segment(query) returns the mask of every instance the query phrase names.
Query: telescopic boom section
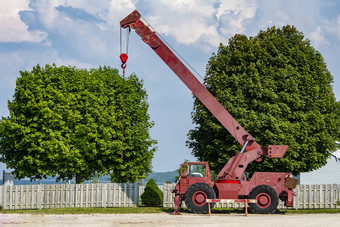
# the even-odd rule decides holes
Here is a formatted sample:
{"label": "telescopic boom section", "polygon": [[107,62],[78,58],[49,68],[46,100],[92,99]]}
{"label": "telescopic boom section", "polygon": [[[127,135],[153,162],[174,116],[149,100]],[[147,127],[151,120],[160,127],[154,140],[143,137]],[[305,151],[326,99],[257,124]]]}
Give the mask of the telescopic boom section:
{"label": "telescopic boom section", "polygon": [[260,147],[254,140],[249,133],[246,132],[243,128],[230,114],[216,99],[207,89],[188,69],[154,32],[140,20],[141,16],[139,12],[136,10],[133,12],[120,22],[121,27],[125,28],[129,27],[135,30],[137,34],[141,36],[142,40],[150,46],[158,55],[184,83],[203,104],[235,138],[242,146],[248,139],[249,145],[245,149],[249,151]]}
{"label": "telescopic boom section", "polygon": [[[135,32],[141,37],[143,41],[151,47],[157,54],[183,82],[202,103],[217,119],[229,132],[244,148],[247,152],[247,156],[251,155],[251,158],[241,157],[241,152],[238,158],[235,157],[234,165],[225,166],[219,175],[221,179],[223,174],[224,176],[226,172],[234,172],[240,161],[245,168],[252,161],[259,158],[264,155],[267,155],[268,148],[261,148],[259,144],[254,139],[231,115],[216,99],[207,89],[188,69],[178,58],[165,44],[158,36],[158,35],[142,22],[140,14],[136,9],[119,23],[122,28],[130,28],[135,29]],[[289,146],[282,147],[275,145],[269,145],[274,146],[275,150],[285,153]]]}

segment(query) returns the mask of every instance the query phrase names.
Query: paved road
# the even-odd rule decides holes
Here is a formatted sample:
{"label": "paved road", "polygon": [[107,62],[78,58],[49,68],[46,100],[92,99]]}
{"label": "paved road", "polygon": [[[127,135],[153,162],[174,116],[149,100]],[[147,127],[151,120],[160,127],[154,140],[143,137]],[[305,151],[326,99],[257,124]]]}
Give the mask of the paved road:
{"label": "paved road", "polygon": [[311,227],[315,226],[319,227],[333,227],[340,226],[340,214],[321,214],[285,215],[281,214],[267,215],[257,215],[251,214],[246,217],[242,214],[213,214],[212,216],[204,215],[185,214],[178,216],[174,216],[162,213],[160,214],[101,214],[79,215],[34,215],[12,214],[0,214],[0,226],[3,227],[15,226],[13,227],[28,226],[38,227],[41,226],[70,226],[74,227],[81,226],[152,226],[186,226],[184,227],[192,226],[196,227],[203,226],[212,226],[255,227],[278,227],[282,226],[289,227]]}

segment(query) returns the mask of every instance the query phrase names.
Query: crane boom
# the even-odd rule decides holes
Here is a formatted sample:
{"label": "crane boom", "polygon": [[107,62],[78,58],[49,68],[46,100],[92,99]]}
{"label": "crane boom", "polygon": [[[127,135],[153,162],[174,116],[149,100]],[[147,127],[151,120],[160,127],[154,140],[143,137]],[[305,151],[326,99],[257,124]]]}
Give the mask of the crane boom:
{"label": "crane boom", "polygon": [[188,69],[154,32],[140,20],[141,16],[139,12],[136,10],[122,20],[120,24],[123,28],[129,27],[135,29],[136,33],[141,36],[142,40],[149,45],[170,68],[182,81],[203,104],[233,136],[241,145],[244,145],[245,141],[249,141],[248,145],[245,149],[249,151],[260,147],[249,134],[216,99],[207,89]]}
{"label": "crane boom", "polygon": [[[280,158],[284,155],[288,148],[288,145],[268,145],[268,147],[261,147],[255,140],[233,117],[216,99],[208,90],[189,70],[167,46],[154,31],[152,31],[141,19],[141,15],[136,9],[119,23],[122,28],[132,28],[141,37],[143,41],[151,47],[157,54],[181,80],[214,116],[243,147],[242,151],[232,158],[228,162],[218,175],[218,179],[240,179],[249,163],[260,158],[265,155],[271,158]],[[243,153],[244,149],[248,152]]]}

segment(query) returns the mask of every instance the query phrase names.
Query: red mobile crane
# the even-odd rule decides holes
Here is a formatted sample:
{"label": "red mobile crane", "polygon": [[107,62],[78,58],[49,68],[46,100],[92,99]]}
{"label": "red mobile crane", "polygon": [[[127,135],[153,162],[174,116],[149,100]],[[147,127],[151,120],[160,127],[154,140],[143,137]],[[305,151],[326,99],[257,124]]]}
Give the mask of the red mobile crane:
{"label": "red mobile crane", "polygon": [[[156,33],[151,30],[142,20],[139,12],[135,10],[120,22],[121,28],[133,28],[146,44],[148,44],[204,105],[242,146],[242,150],[229,160],[217,176],[217,180],[212,181],[209,167],[207,162],[191,162],[181,165],[181,171],[180,178],[173,191],[175,195],[175,209],[174,213],[178,213],[183,199],[187,207],[194,213],[207,213],[209,209],[206,199],[238,199],[242,198],[249,199],[256,199],[257,203],[250,203],[249,208],[255,213],[273,213],[277,208],[279,199],[285,202],[286,206],[291,207],[293,204],[293,191],[298,181],[294,178],[290,177],[291,173],[273,172],[255,172],[248,182],[244,174],[248,164],[254,161],[261,161],[264,156],[271,158],[282,158],[288,149],[288,145],[269,145],[266,147],[261,147],[255,140],[231,115],[216,99],[207,89],[187,68],[169,48],[165,44]],[[127,61],[127,56],[123,53],[121,57],[123,64]],[[211,209],[215,204],[211,203]]]}

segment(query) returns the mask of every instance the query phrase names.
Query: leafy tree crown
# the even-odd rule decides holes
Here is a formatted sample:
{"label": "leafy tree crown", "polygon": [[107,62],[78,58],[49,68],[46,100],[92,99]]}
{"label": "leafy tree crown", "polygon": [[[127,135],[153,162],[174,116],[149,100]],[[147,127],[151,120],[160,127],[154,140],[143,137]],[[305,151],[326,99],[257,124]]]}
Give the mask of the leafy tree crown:
{"label": "leafy tree crown", "polygon": [[108,67],[100,67],[96,69],[78,69],[74,67],[48,65],[44,68],[36,65],[31,72],[26,71],[20,72],[20,76],[17,80],[13,100],[8,102],[10,116],[2,119],[0,123],[0,149],[1,161],[5,162],[8,168],[13,168],[15,176],[19,178],[28,177],[32,179],[39,179],[49,176],[58,176],[58,180],[67,180],[76,177],[81,180],[87,180],[110,172],[113,180],[117,182],[133,182],[150,174],[155,141],[150,138],[149,130],[153,125],[148,113],[147,93],[143,88],[143,83],[134,74],[126,78],[125,89],[125,128],[124,161],[120,159],[121,150],[122,104],[122,77],[118,74],[118,70]]}
{"label": "leafy tree crown", "polygon": [[[207,66],[207,71],[204,83],[209,90],[246,130],[251,134],[262,147],[272,144],[282,145],[286,144],[291,146],[283,159],[266,159],[260,164],[253,163],[248,167],[248,171],[286,171],[296,173],[310,171],[325,165],[331,152],[335,150],[335,141],[339,140],[340,130],[339,110],[340,104],[336,100],[332,89],[333,78],[328,70],[321,54],[313,48],[308,40],[295,27],[287,25],[281,29],[274,27],[270,28],[266,31],[260,31],[257,36],[248,38],[244,35],[236,35],[230,39],[228,45],[220,44],[217,54],[213,54]],[[187,144],[193,150],[192,154],[202,161],[209,161],[212,170],[219,171],[231,157],[240,151],[241,147],[234,139],[200,102],[196,99],[194,103],[193,122],[198,126],[189,132]]]}

